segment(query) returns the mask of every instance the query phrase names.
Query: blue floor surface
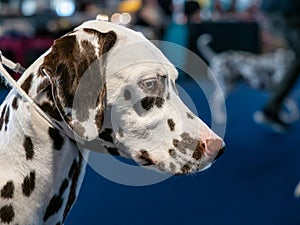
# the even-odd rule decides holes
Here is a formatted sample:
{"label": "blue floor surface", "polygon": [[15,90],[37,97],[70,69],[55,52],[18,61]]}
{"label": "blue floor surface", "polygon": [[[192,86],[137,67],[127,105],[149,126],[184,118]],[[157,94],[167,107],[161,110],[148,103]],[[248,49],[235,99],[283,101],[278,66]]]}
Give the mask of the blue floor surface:
{"label": "blue floor surface", "polygon": [[[266,95],[257,91],[241,86],[228,98],[226,103],[228,114],[228,119],[225,140],[227,144],[226,153],[208,170],[195,176],[173,177],[161,183],[150,186],[140,187],[133,187],[112,183],[99,175],[89,168],[78,200],[69,217],[66,225],[83,224],[94,225],[98,224],[123,225],[148,225],[159,224],[170,225],[193,224],[228,225],[300,225],[300,200],[293,197],[294,188],[300,178],[299,166],[300,162],[300,122],[293,124],[292,130],[285,134],[276,134],[265,128],[254,124],[252,117],[254,111],[260,108],[267,99]],[[183,79],[178,83],[193,96],[199,96],[199,92],[195,94],[192,82]],[[195,102],[198,110],[201,111],[205,102],[200,94],[199,101]],[[294,96],[300,105],[300,94]]]}
{"label": "blue floor surface", "polygon": [[[300,200],[293,197],[294,188],[300,178],[299,166],[300,162],[300,122],[294,123],[291,131],[285,134],[276,134],[265,128],[255,124],[252,118],[253,112],[261,107],[268,98],[265,94],[240,85],[228,98],[226,102],[228,117],[225,139],[227,146],[226,153],[208,170],[193,176],[175,177],[154,185],[140,187],[124,186],[107,180],[88,167],[86,175],[78,200],[70,214],[65,225],[96,225],[100,224],[119,225],[147,225],[159,224],[169,225],[192,224],[229,225],[300,225]],[[201,117],[207,120],[211,119],[205,98],[190,79],[180,79],[179,84],[192,96]],[[298,84],[298,89],[294,90],[293,97],[300,105],[300,88]],[[6,91],[0,90],[0,100],[4,98]]]}

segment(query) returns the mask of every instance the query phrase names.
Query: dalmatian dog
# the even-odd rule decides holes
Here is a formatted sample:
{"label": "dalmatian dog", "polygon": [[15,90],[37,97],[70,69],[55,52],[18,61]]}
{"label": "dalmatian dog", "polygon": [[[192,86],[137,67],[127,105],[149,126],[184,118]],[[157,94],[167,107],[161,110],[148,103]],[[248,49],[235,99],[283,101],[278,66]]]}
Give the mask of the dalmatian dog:
{"label": "dalmatian dog", "polygon": [[0,107],[0,224],[34,225],[39,224],[63,224],[77,197],[84,176],[86,164],[85,159],[91,150],[130,158],[142,166],[175,175],[181,175],[201,171],[209,167],[224,151],[224,141],[186,107],[177,94],[175,82],[178,72],[157,47],[140,34],[132,30],[104,21],[93,20],[84,23],[69,33],[55,41],[51,48],[33,63],[23,74],[18,83],[34,102],[49,118],[53,124],[46,120],[13,88]]}
{"label": "dalmatian dog", "polygon": [[[212,37],[208,34],[202,34],[197,41],[197,46],[199,51],[208,62],[210,67],[221,87],[223,94],[225,97],[229,95],[239,83],[243,82],[252,88],[261,90],[270,91],[274,90],[286,74],[287,71],[294,59],[294,55],[293,51],[284,49],[279,49],[273,52],[262,54],[256,54],[244,51],[238,51],[232,50],[216,53],[209,45],[212,41]],[[285,121],[292,122],[287,120],[297,120],[299,116],[298,109],[295,102],[289,99],[286,103],[287,108],[290,112],[283,115]],[[214,98],[212,102],[215,116],[219,121],[223,121],[221,110],[219,106],[221,100],[220,92],[215,92]]]}

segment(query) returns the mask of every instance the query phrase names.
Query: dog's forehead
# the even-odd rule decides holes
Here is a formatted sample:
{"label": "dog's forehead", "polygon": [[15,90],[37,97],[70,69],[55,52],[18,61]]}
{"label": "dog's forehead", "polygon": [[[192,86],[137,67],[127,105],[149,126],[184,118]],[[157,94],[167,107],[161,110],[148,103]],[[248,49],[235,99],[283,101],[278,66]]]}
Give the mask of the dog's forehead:
{"label": "dog's forehead", "polygon": [[[148,63],[159,64],[163,67],[174,67],[172,64],[156,46],[152,42],[145,38],[142,34],[122,26],[104,21],[92,20],[93,21],[88,21],[79,26],[75,30],[87,28],[96,30],[100,32],[105,33],[111,31],[115,32],[117,36],[117,40],[113,48],[110,50],[109,55],[110,61],[109,59],[106,68],[106,77],[112,76],[117,73],[121,70],[125,68],[140,64],[141,65]],[[177,74],[172,72],[170,75],[173,79],[177,79]]]}

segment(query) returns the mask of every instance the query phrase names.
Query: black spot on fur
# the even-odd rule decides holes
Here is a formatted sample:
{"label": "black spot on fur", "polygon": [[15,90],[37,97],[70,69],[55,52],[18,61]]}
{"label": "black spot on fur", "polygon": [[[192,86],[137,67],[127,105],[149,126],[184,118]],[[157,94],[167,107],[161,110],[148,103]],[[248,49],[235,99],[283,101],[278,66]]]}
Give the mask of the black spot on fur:
{"label": "black spot on fur", "polygon": [[63,203],[63,199],[62,197],[69,184],[68,180],[66,179],[64,179],[60,187],[59,192],[58,194],[53,196],[50,201],[48,205],[44,216],[43,219],[45,221],[51,216],[57,213],[61,208]]}
{"label": "black spot on fur", "polygon": [[35,171],[31,171],[29,175],[25,177],[23,182],[22,184],[22,188],[23,194],[27,197],[29,197],[34,190],[35,188],[35,181],[36,177],[35,175]]}
{"label": "black spot on fur", "polygon": [[155,101],[155,98],[153,97],[144,97],[146,98],[142,99],[141,103],[142,107],[146,110],[150,110],[154,105]]}
{"label": "black spot on fur", "polygon": [[105,146],[106,149],[110,155],[112,155],[119,156],[120,154],[117,149],[118,148],[110,147]]}
{"label": "black spot on fur", "polygon": [[13,183],[12,181],[8,181],[3,187],[1,190],[1,197],[4,199],[8,199],[13,198],[15,188]]}
{"label": "black spot on fur", "polygon": [[180,141],[177,139],[173,139],[173,143],[174,147],[178,147]]}
{"label": "black spot on fur", "polygon": [[65,219],[69,212],[76,199],[76,191],[79,177],[81,172],[82,164],[82,160],[83,158],[81,154],[79,154],[79,158],[78,162],[74,161],[70,169],[69,174],[70,176],[71,174],[71,184],[70,191],[68,199],[65,210],[64,211],[63,221],[64,223]]}
{"label": "black spot on fur", "polygon": [[53,142],[53,148],[57,150],[61,150],[61,149],[64,144],[64,139],[60,134],[60,133],[57,129],[50,127],[48,132]]}
{"label": "black spot on fur", "polygon": [[34,153],[34,147],[32,141],[32,139],[30,137],[26,136],[25,137],[23,142],[23,146],[25,150],[26,158],[28,160],[29,160],[33,159]]}
{"label": "black spot on fur", "polygon": [[64,179],[59,190],[59,195],[61,195],[62,196],[67,188],[69,184],[68,180],[66,179]]}
{"label": "black spot on fur", "polygon": [[7,106],[6,104],[3,108],[2,113],[1,111],[0,124],[0,131],[2,128],[4,123],[4,119],[6,111]]}
{"label": "black spot on fur", "polygon": [[140,159],[146,162],[146,163],[143,164],[143,166],[149,166],[154,164],[153,160],[150,158],[148,151],[144,150],[142,150],[140,151],[141,155],[139,157]]}
{"label": "black spot on fur", "polygon": [[187,112],[187,118],[191,119],[195,119],[194,118],[191,114]]}
{"label": "black spot on fur", "polygon": [[15,215],[14,210],[12,206],[13,205],[7,205],[0,208],[0,219],[1,223],[11,223],[13,220]]}
{"label": "black spot on fur", "polygon": [[27,93],[28,93],[30,88],[31,88],[33,76],[33,74],[30,74],[26,79],[22,85],[21,86],[22,89]]}
{"label": "black spot on fur", "polygon": [[169,153],[171,157],[175,158],[176,157],[176,153],[175,149],[169,149]]}
{"label": "black spot on fur", "polygon": [[41,109],[48,115],[52,118],[53,118],[58,121],[62,121],[62,119],[59,113],[59,112],[54,106],[47,102],[46,102],[41,105],[40,106]]}
{"label": "black spot on fur", "polygon": [[47,207],[46,212],[43,218],[44,221],[47,221],[48,218],[58,212],[61,208],[63,203],[63,198],[62,200],[61,196],[54,195],[51,199]]}
{"label": "black spot on fur", "polygon": [[171,131],[174,131],[175,129],[175,124],[173,120],[174,119],[168,119],[167,122]]}
{"label": "black spot on fur", "polygon": [[124,93],[124,99],[126,100],[130,100],[131,98],[131,92],[129,90],[125,90]]}
{"label": "black spot on fur", "polygon": [[57,222],[56,225],[61,225],[61,223],[59,222]]}
{"label": "black spot on fur", "polygon": [[165,100],[163,98],[159,97],[150,97],[148,96],[146,97],[141,100],[141,104],[142,106],[145,110],[149,110],[154,107],[155,104],[158,108],[161,108],[164,103]]}
{"label": "black spot on fur", "polygon": [[9,122],[9,119],[10,109],[11,108],[7,107],[5,118],[5,131],[7,131],[7,126]]}
{"label": "black spot on fur", "polygon": [[100,133],[99,134],[99,138],[108,142],[113,143],[113,139],[111,135],[112,133],[112,129],[106,128],[105,130]]}
{"label": "black spot on fur", "polygon": [[163,98],[159,97],[157,97],[155,103],[155,105],[159,108],[161,108],[163,105],[165,100]]}
{"label": "black spot on fur", "polygon": [[184,174],[190,173],[189,172],[191,168],[190,165],[186,164],[181,168],[181,172]]}
{"label": "black spot on fur", "polygon": [[76,170],[77,164],[77,163],[76,159],[74,159],[70,168],[68,176],[71,180]]}
{"label": "black spot on fur", "polygon": [[12,102],[12,108],[15,110],[17,110],[18,106],[18,98],[16,97],[15,96]]}

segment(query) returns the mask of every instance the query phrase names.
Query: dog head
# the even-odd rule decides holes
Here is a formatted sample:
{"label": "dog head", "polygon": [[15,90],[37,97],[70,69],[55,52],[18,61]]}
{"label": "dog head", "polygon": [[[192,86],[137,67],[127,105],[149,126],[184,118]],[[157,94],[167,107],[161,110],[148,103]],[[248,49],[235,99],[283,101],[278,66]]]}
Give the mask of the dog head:
{"label": "dog head", "polygon": [[205,169],[224,151],[224,141],[219,137],[203,122],[187,108],[178,95],[175,83],[177,72],[175,68],[161,52],[158,48],[140,34],[129,29],[106,22],[100,21],[90,21],[80,26],[70,33],[57,40],[45,56],[40,68],[41,75],[46,77],[51,87],[52,98],[62,120],[61,124],[67,124],[70,129],[87,142],[99,140],[109,153],[126,156],[145,166],[149,166],[174,174],[183,174]]}

